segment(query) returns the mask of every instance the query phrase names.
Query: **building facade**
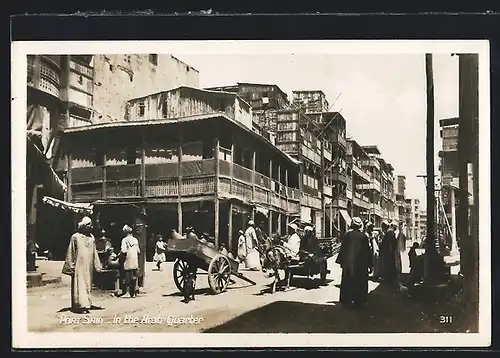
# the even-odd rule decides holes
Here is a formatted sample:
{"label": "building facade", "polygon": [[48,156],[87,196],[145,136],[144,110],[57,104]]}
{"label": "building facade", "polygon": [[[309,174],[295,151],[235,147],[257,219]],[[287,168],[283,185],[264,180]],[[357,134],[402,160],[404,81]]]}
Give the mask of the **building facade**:
{"label": "building facade", "polygon": [[[138,114],[126,122],[105,123],[65,130],[65,143],[69,153],[69,200],[80,203],[91,202],[95,204],[99,225],[108,230],[115,241],[119,239],[119,228],[127,221],[146,228],[138,234],[142,246],[147,248],[146,238],[153,233],[161,233],[168,237],[173,228],[182,233],[187,226],[193,226],[196,232],[214,237],[217,245],[223,243],[235,254],[237,247],[238,230],[245,229],[250,217],[268,234],[282,230],[292,218],[300,216],[299,164],[264,138],[253,131],[248,123],[251,113],[250,106],[234,93],[223,93],[183,87],[166,92],[130,100],[131,113]],[[146,117],[140,116],[142,104],[157,103],[159,98],[163,99],[159,108]],[[95,148],[89,150],[88,143],[96,143]],[[235,100],[241,105],[235,109]]]}
{"label": "building facade", "polygon": [[199,87],[199,72],[194,68],[171,55],[145,54],[112,54],[108,55],[68,56],[64,66],[67,75],[63,91],[68,108],[68,127],[117,121],[128,120],[128,101],[133,98],[142,97],[152,93],[168,90],[182,85],[195,87]]}
{"label": "building facade", "polygon": [[322,90],[297,90],[293,92],[293,100],[292,100],[294,107],[298,108],[307,113],[312,112],[329,112],[329,104],[326,98],[326,96]]}

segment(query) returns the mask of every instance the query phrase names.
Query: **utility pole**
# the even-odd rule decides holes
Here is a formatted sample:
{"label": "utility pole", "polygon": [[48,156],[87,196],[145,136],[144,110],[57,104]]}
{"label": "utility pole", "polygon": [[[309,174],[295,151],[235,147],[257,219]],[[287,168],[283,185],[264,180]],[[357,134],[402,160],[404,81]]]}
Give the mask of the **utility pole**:
{"label": "utility pole", "polygon": [[426,190],[427,198],[427,205],[426,209],[427,215],[427,221],[426,225],[427,229],[425,247],[425,263],[424,286],[431,290],[438,287],[442,287],[444,282],[443,277],[444,270],[443,259],[439,253],[439,245],[436,235],[435,215],[436,201],[435,193],[434,142],[434,91],[432,54],[425,54],[426,83],[427,105],[426,136],[426,153],[427,175],[427,186]]}
{"label": "utility pole", "polygon": [[[479,145],[478,138],[478,54],[464,54],[459,56],[459,136],[458,140],[459,172],[459,202],[457,216],[457,229],[460,242],[460,257],[462,273],[464,277],[464,291],[466,302],[477,309],[479,297],[479,266],[478,209],[478,149]],[[469,194],[472,190],[472,197],[471,204]],[[472,184],[469,175],[470,170],[472,174]]]}

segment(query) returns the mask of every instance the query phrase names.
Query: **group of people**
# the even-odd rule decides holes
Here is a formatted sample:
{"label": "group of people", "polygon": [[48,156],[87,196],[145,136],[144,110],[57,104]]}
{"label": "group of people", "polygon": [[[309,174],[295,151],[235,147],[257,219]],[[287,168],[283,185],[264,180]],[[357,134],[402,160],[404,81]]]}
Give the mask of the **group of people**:
{"label": "group of people", "polygon": [[110,241],[103,232],[103,236],[96,241],[92,233],[93,227],[92,219],[86,216],[79,221],[77,232],[71,237],[62,271],[62,273],[71,277],[71,310],[76,313],[88,313],[90,309],[95,308],[91,301],[91,293],[94,273],[107,268],[117,268],[120,273],[120,280],[122,284],[122,296],[129,291],[130,297],[135,297],[138,292],[137,285],[137,274],[139,267],[139,257],[140,249],[138,239],[133,236],[133,230],[129,225],[125,224],[122,229],[123,235],[119,254],[115,253]]}
{"label": "group of people", "polygon": [[351,229],[344,236],[341,241],[341,247],[336,262],[342,266],[342,277],[340,293],[340,302],[348,306],[360,306],[367,302],[369,274],[375,279],[387,284],[401,285],[399,276],[402,272],[401,257],[406,248],[406,237],[404,233],[404,222],[399,223],[386,221],[382,222],[381,232],[375,231],[373,223],[367,221],[363,222],[358,216],[352,219]]}

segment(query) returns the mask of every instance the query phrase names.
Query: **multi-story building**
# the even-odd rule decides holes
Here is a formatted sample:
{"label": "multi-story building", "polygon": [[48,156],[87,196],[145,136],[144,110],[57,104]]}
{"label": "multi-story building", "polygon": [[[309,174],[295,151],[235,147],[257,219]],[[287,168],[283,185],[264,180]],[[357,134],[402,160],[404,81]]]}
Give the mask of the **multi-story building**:
{"label": "multi-story building", "polygon": [[353,193],[351,212],[352,217],[358,216],[364,220],[368,220],[371,214],[372,204],[369,199],[369,190],[363,189],[363,185],[370,185],[371,174],[363,168],[362,163],[369,161],[370,158],[360,145],[352,138],[347,140],[347,164],[351,174]]}
{"label": "multi-story building", "polygon": [[370,207],[369,220],[373,222],[376,227],[380,227],[383,219],[386,218],[381,206],[382,198],[382,189],[381,185],[382,177],[381,163],[379,159],[381,158],[381,153],[377,146],[373,145],[361,147],[369,157],[367,157],[361,161],[361,166],[365,171],[370,173],[370,184],[362,184],[359,186],[362,191],[364,191],[370,203]]}
{"label": "multi-story building", "polygon": [[415,198],[411,199],[408,199],[410,203],[410,210],[411,218],[409,227],[409,231],[410,235],[413,240],[420,240],[421,236],[421,232],[420,225],[421,221],[420,212],[421,214],[420,205],[420,200]]}
{"label": "multi-story building", "polygon": [[[64,142],[69,153],[69,200],[76,202],[92,202],[100,226],[108,230],[108,234],[115,243],[119,242],[121,224],[133,223],[138,233],[141,247],[146,248],[146,237],[153,233],[162,233],[169,236],[172,229],[182,230],[192,225],[199,234],[205,232],[215,238],[216,244],[224,243],[234,253],[237,248],[237,231],[244,228],[251,217],[268,233],[282,230],[291,218],[300,216],[300,186],[298,162],[251,129],[251,107],[235,93],[209,91],[187,87],[180,87],[172,90],[130,100],[130,120],[126,122],[103,123],[67,129]],[[141,257],[142,278],[145,257]]]}
{"label": "multi-story building", "polygon": [[409,238],[411,240],[417,239],[412,231],[412,220],[413,216],[412,211],[412,199],[410,198],[405,198],[404,201],[404,214],[405,212],[404,220],[406,224],[407,229],[407,233],[406,234]]}
{"label": "multi-story building", "polygon": [[408,227],[406,200],[405,201],[406,195],[406,177],[403,175],[397,175],[397,182],[395,194],[396,194],[396,203],[395,201],[397,212],[397,220],[400,222],[405,222]]}
{"label": "multi-story building", "polygon": [[277,116],[276,111],[290,108],[290,105],[287,94],[278,86],[274,84],[244,83],[238,83],[234,85],[205,88],[208,90],[230,92],[236,93],[244,100],[251,105],[252,109],[254,125],[254,129],[265,136],[268,133],[262,133],[269,131],[276,132]]}
{"label": "multi-story building", "polygon": [[323,144],[322,140],[316,137],[316,132],[309,119],[303,112],[297,109],[276,110],[277,121],[276,146],[289,155],[301,163],[300,168],[301,209],[300,210],[302,220],[312,223],[315,227],[318,235],[322,235],[323,203],[323,171],[322,167],[323,159]]}
{"label": "multi-story building", "polygon": [[183,85],[195,87],[199,87],[199,72],[194,68],[171,55],[145,54],[109,54],[111,55],[66,56],[63,66],[63,70],[66,74],[62,91],[64,100],[67,105],[68,127],[116,121],[127,120],[128,112],[128,100],[152,93],[163,91]]}
{"label": "multi-story building", "polygon": [[326,98],[326,96],[322,90],[297,90],[293,92],[293,106],[302,110],[307,113],[312,112],[329,112],[329,104]]}
{"label": "multi-story building", "polygon": [[440,120],[440,133],[442,140],[442,148],[439,152],[440,161],[441,187],[441,200],[443,207],[438,209],[443,209],[448,224],[450,229],[450,241],[456,242],[457,236],[457,223],[456,216],[457,200],[459,188],[458,145],[458,130],[459,118],[448,118]]}
{"label": "multi-story building", "polygon": [[[27,238],[28,242],[36,242],[42,250],[50,248],[48,240],[52,237],[59,238],[59,233],[54,231],[52,226],[58,219],[48,207],[43,205],[42,197],[46,195],[63,199],[66,190],[66,186],[62,179],[56,173],[53,168],[57,164],[55,160],[58,156],[59,147],[57,138],[62,125],[61,81],[62,81],[61,56],[29,55],[27,59],[27,121],[26,200]],[[35,264],[29,260],[28,271],[35,271]]]}
{"label": "multi-story building", "polygon": [[426,231],[427,233],[427,215],[426,211],[420,210],[419,217],[419,222],[418,226],[419,228],[420,237],[425,236],[427,236]]}

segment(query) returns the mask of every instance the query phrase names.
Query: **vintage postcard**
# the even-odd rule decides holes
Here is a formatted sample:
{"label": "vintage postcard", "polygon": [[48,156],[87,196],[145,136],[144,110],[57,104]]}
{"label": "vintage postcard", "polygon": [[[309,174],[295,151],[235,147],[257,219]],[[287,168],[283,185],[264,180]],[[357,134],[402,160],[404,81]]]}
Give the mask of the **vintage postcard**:
{"label": "vintage postcard", "polygon": [[13,42],[12,72],[13,342],[14,348],[147,347],[432,347],[488,346],[491,340],[490,193],[490,90],[489,41],[189,41],[73,42]]}

